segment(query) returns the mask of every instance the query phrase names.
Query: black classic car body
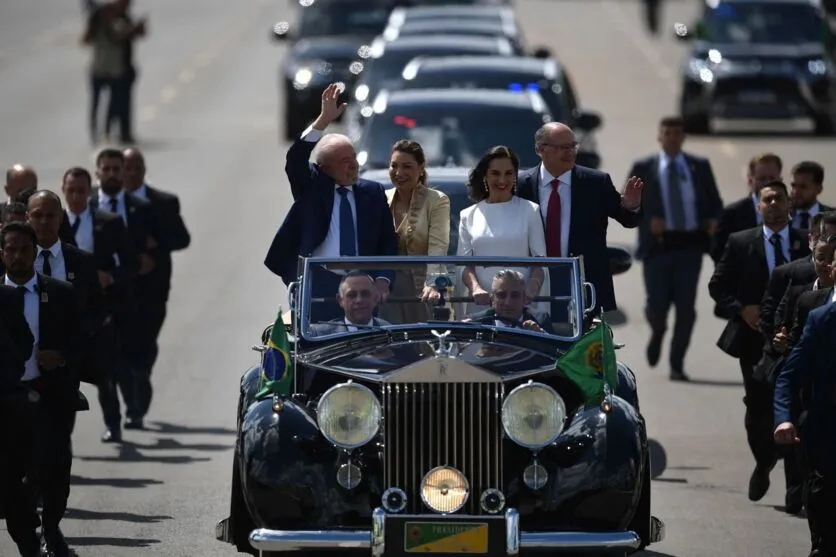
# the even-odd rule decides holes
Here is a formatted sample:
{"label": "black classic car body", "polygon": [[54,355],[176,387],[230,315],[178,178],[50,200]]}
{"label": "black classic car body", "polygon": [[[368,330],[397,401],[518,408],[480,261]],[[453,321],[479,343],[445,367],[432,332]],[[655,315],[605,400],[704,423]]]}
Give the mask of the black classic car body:
{"label": "black classic car body", "polygon": [[[261,365],[252,366],[241,378],[229,517],[217,523],[216,537],[251,555],[283,555],[299,551],[320,556],[349,554],[398,556],[419,553],[434,555],[506,555],[577,552],[625,555],[664,538],[664,524],[650,514],[650,453],[633,372],[624,363],[617,363],[617,385],[593,404],[555,363],[593,326],[594,288],[584,281],[581,258],[539,258],[409,257],[332,259],[310,258],[300,263],[300,281],[290,286],[291,316],[287,325],[293,359],[294,387],[290,394],[259,396]],[[552,293],[535,299],[549,303],[566,302],[569,326],[559,334],[464,320],[388,323],[375,320],[352,331],[339,320],[327,334],[313,332],[320,324],[310,322],[313,304],[334,301],[318,292],[314,277],[321,271],[424,268],[442,293],[442,304],[456,301],[444,290],[449,280],[428,270],[457,267],[525,268],[570,271],[565,297]],[[269,327],[261,341],[267,345]]]}

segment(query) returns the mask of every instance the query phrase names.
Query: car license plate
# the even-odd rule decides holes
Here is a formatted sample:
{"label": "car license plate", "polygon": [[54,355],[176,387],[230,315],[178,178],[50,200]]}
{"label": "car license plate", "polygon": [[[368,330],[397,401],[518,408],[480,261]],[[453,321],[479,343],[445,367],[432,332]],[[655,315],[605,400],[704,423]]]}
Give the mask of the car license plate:
{"label": "car license plate", "polygon": [[738,94],[738,99],[742,102],[761,104],[771,104],[777,102],[777,97],[775,93],[767,91],[745,91]]}
{"label": "car license plate", "polygon": [[421,522],[405,522],[404,538],[405,551],[409,553],[449,553],[472,554],[488,554],[488,523]]}

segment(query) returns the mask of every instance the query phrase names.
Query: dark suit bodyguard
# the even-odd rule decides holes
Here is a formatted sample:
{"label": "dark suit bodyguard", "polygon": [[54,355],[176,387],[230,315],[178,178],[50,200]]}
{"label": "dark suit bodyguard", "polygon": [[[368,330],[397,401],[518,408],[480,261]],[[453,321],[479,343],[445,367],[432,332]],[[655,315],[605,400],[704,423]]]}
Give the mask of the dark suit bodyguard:
{"label": "dark suit bodyguard", "polygon": [[[600,171],[576,165],[575,161],[578,149],[578,143],[572,130],[561,123],[548,123],[535,132],[535,150],[542,162],[536,167],[519,173],[516,189],[517,195],[539,205],[544,224],[548,257],[570,257],[583,256],[585,279],[594,285],[597,295],[597,301],[602,311],[616,310],[616,304],[613,281],[607,251],[607,231],[609,219],[613,218],[627,228],[638,227],[642,197],[643,182],[634,176],[628,180],[621,195],[617,192],[609,175]],[[568,279],[553,270],[550,274],[551,295],[563,295],[568,292]],[[558,317],[565,314],[565,306],[552,304],[552,321],[562,321]]]}
{"label": "dark suit bodyguard", "polygon": [[772,391],[769,382],[754,378],[754,369],[762,355],[765,340],[759,330],[759,309],[771,272],[777,267],[788,261],[809,256],[809,246],[806,238],[789,226],[789,207],[788,188],[781,182],[772,182],[760,188],[760,210],[763,220],[762,226],[732,234],[709,282],[709,292],[721,313],[728,321],[717,343],[720,349],[738,360],[744,383],[745,423],[748,442],[756,463],[749,485],[749,499],[759,501],[768,490],[770,484],[769,475],[776,463],[778,456],[772,436]]}
{"label": "dark suit bodyguard", "polygon": [[[298,257],[323,257],[380,256],[397,254],[397,238],[383,186],[379,183],[358,178],[358,166],[355,149],[348,138],[337,134],[323,134],[325,129],[344,112],[346,105],[338,102],[340,88],[334,83],[323,92],[321,113],[314,123],[292,144],[287,153],[285,168],[294,202],[276,235],[265,259],[265,265],[288,285],[297,279]],[[341,275],[322,270],[314,280],[314,295],[332,298],[339,287]],[[338,306],[318,304],[312,307],[312,321],[321,321],[339,317],[342,313]],[[386,270],[374,273],[376,285],[383,301],[388,296],[390,283],[394,275]],[[313,152],[316,164],[308,163]]]}
{"label": "dark suit bodyguard", "polygon": [[[831,303],[812,311],[807,319],[800,341],[793,349],[776,381],[774,400],[774,439],[781,444],[803,443],[809,474],[808,494],[806,503],[813,546],[810,555],[820,557],[836,555],[836,439],[836,354],[831,347],[836,336],[836,304]],[[797,394],[806,385],[810,386],[809,406],[803,428],[799,432],[793,409]]]}
{"label": "dark suit bodyguard", "polygon": [[[25,223],[10,223],[0,233],[0,245],[6,270],[5,284],[18,288],[22,295],[19,309],[24,315],[34,338],[35,347],[24,367],[22,382],[34,407],[31,422],[18,424],[28,429],[34,444],[33,462],[26,475],[30,478],[27,489],[37,485],[43,497],[42,525],[44,544],[43,552],[58,557],[70,555],[59,525],[67,508],[72,460],[71,435],[74,425],[79,382],[79,370],[84,347],[82,335],[84,326],[78,307],[78,300],[71,284],[44,276],[36,272],[37,238],[31,226]],[[8,501],[7,515],[14,514],[13,522],[19,530],[11,536],[16,540],[31,540],[39,521],[31,497],[27,496],[19,501]]]}
{"label": "dark suit bodyguard", "polygon": [[646,351],[648,362],[653,368],[658,362],[667,325],[668,314],[671,304],[677,309],[669,357],[671,380],[688,380],[684,370],[684,360],[696,320],[696,300],[703,257],[709,250],[710,242],[723,207],[710,162],[706,159],[681,151],[685,138],[684,123],[680,117],[667,117],[660,120],[658,138],[662,152],[634,162],[630,176],[639,176],[645,184],[642,216],[638,231],[638,246],[636,257],[643,260],[643,275],[646,295],[645,316],[651,328],[651,336]]}

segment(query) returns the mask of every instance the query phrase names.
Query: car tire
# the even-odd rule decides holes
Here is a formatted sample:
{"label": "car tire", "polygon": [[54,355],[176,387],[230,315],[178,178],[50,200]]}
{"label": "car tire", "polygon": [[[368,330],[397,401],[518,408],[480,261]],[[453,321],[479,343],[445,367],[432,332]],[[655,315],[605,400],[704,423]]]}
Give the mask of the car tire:
{"label": "car tire", "polygon": [[642,482],[642,487],[635,513],[627,529],[637,533],[641,539],[641,546],[635,551],[641,551],[648,546],[651,535],[651,480],[652,482],[651,472],[650,455],[648,451],[645,457],[646,462]]}
{"label": "car tire", "polygon": [[836,126],[834,126],[834,120],[829,116],[820,116],[814,118],[814,134],[818,136],[833,136],[836,132]]}
{"label": "car tire", "polygon": [[249,544],[249,535],[255,527],[244,499],[241,483],[239,467],[236,446],[233,465],[230,498],[230,523],[232,542],[240,553],[245,553],[258,557],[258,552]]}

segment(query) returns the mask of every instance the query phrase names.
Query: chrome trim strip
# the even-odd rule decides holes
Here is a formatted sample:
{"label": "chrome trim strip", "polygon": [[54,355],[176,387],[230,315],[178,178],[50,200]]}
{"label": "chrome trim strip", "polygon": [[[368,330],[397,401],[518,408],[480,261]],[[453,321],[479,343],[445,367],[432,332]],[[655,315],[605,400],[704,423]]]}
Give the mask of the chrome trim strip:
{"label": "chrome trim strip", "polygon": [[371,549],[372,557],[384,557],[385,549],[385,525],[386,513],[383,509],[378,507],[373,512],[372,518],[373,524],[371,539]]}
{"label": "chrome trim strip", "polygon": [[519,520],[520,518],[519,513],[516,509],[510,508],[505,511],[506,535],[506,554],[509,556],[515,556],[519,554],[520,542]]}

